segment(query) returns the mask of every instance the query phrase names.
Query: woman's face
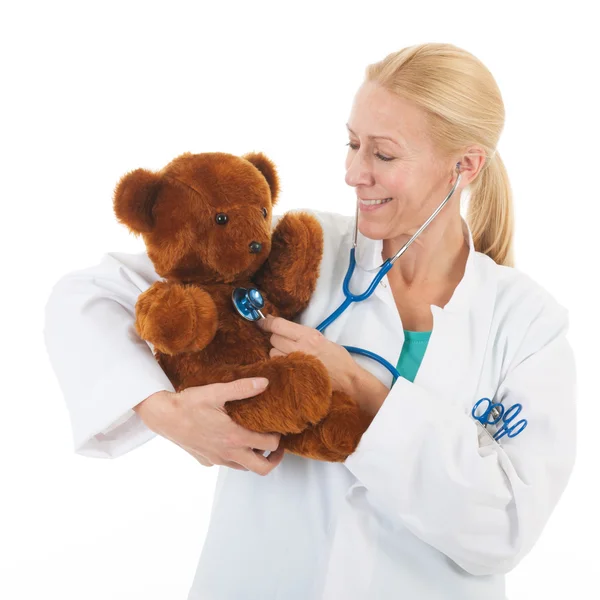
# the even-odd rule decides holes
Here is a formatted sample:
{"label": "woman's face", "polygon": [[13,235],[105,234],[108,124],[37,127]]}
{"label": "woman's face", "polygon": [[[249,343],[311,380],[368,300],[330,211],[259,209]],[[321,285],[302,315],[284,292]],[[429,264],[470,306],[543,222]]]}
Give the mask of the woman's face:
{"label": "woman's face", "polygon": [[[370,239],[391,239],[406,235],[412,235],[429,217],[449,192],[455,179],[450,159],[443,160],[437,155],[428,138],[425,113],[413,104],[394,95],[377,84],[366,82],[359,89],[355,97],[348,124],[349,146],[345,165],[346,171],[345,182],[356,189],[356,195],[359,200],[359,231]],[[436,218],[437,222],[446,221],[451,213],[447,205]],[[458,188],[448,204],[460,196]],[[384,200],[384,204],[371,204],[371,200]]]}

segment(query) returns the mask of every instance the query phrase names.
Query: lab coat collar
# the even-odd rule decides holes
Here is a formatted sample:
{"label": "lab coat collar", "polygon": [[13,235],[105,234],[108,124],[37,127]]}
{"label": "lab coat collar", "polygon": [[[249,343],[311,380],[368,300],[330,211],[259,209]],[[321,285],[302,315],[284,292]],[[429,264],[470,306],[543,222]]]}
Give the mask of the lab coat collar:
{"label": "lab coat collar", "polygon": [[[432,308],[438,308],[448,313],[461,312],[469,309],[476,286],[477,281],[475,260],[477,255],[474,245],[472,233],[465,219],[461,217],[464,238],[469,242],[469,252],[463,277],[456,288],[449,302],[443,308],[432,304]],[[375,269],[383,263],[382,254],[383,241],[370,239],[362,235],[359,230],[357,240],[356,259],[358,264],[365,269]]]}

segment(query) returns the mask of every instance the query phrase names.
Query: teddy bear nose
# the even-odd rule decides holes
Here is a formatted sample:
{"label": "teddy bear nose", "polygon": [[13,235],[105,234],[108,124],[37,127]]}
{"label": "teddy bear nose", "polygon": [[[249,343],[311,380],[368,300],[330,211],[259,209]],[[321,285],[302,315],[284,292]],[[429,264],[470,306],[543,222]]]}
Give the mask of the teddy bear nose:
{"label": "teddy bear nose", "polygon": [[260,252],[262,248],[262,244],[255,241],[254,241],[249,244],[250,249],[250,252],[253,253],[258,253]]}

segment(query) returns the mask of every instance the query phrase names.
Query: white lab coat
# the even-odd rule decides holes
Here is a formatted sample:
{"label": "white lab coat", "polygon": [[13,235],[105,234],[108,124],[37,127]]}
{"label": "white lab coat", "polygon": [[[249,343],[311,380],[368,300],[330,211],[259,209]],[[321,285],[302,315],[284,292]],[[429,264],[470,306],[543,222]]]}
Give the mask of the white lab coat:
{"label": "white lab coat", "polygon": [[[575,369],[573,353],[567,340],[568,314],[543,288],[519,270],[500,266],[473,248],[472,234],[462,221],[471,248],[464,276],[446,307],[431,306],[435,325],[415,383],[399,378],[355,451],[344,463],[324,463],[286,454],[282,463],[266,477],[220,467],[210,524],[189,600],[383,600],[399,598],[426,600],[504,600],[504,574],[513,568],[534,545],[567,484],[575,458]],[[57,282],[47,303],[45,337],[49,355],[69,408],[76,452],[89,457],[118,457],[154,437],[131,408],[158,389],[173,390],[148,348],[133,332],[136,297],[159,278],[146,255],[110,253],[99,265],[69,274]],[[403,345],[403,326],[385,277],[369,301],[352,305],[325,333],[334,342],[371,349],[395,365]],[[314,327],[343,301],[341,287],[348,263],[353,224],[352,217],[316,212],[325,232],[324,256],[315,294],[299,321]],[[529,425],[519,436],[496,441],[471,415],[472,405],[483,396],[509,405],[520,402]],[[359,236],[358,262],[373,268],[381,262],[382,243]],[[392,376],[375,361],[358,356],[356,360],[389,386]],[[363,292],[373,275],[357,269],[350,289]]]}

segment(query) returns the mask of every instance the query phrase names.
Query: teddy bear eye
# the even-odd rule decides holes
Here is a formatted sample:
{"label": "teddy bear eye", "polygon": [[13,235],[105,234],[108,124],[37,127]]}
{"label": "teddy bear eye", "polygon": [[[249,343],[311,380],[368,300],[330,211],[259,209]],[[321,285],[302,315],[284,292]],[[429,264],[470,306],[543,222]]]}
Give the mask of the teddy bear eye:
{"label": "teddy bear eye", "polygon": [[266,218],[267,218],[268,213],[266,208],[263,207],[262,209],[262,213],[265,219]]}
{"label": "teddy bear eye", "polygon": [[228,222],[228,218],[226,214],[224,213],[218,213],[215,219],[217,224],[222,225],[226,224]]}

